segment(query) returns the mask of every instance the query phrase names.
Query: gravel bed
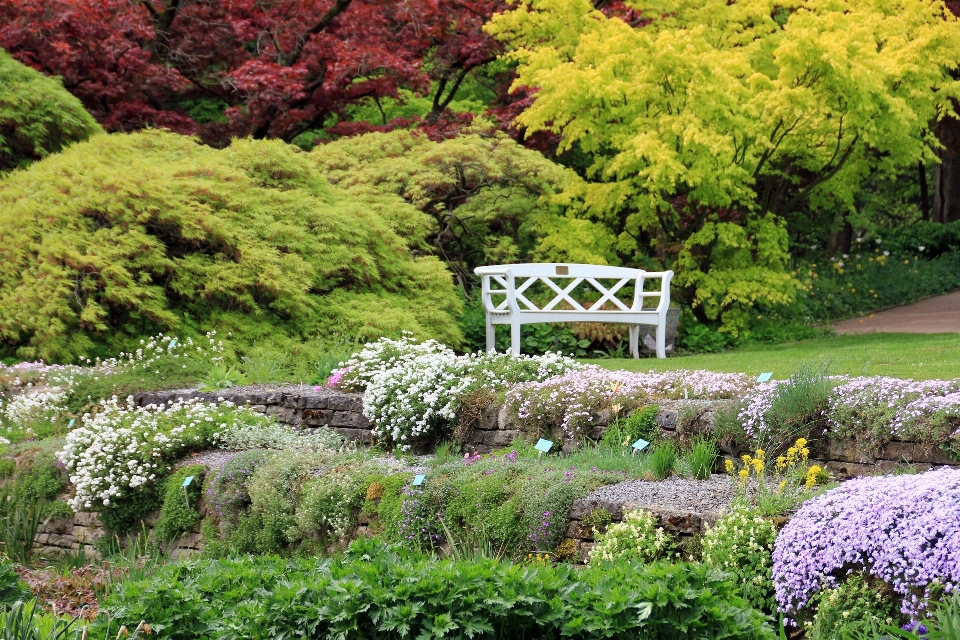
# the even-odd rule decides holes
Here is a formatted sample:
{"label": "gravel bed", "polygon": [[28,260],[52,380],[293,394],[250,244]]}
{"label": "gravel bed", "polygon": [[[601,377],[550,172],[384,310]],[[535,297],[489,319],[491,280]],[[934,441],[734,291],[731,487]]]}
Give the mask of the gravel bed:
{"label": "gravel bed", "polygon": [[719,511],[728,505],[734,498],[737,487],[737,481],[729,475],[715,474],[706,480],[699,480],[672,476],[662,481],[628,481],[601,487],[589,495],[586,499],[617,503],[635,503],[680,511],[703,513],[707,511]]}

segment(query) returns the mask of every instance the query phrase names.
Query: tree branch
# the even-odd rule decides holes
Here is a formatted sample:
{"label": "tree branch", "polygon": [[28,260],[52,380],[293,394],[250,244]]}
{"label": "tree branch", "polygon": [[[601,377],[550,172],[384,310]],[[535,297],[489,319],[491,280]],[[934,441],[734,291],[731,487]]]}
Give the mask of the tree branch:
{"label": "tree branch", "polygon": [[352,0],[335,0],[333,6],[305,33],[298,37],[294,49],[286,59],[280,62],[285,66],[291,66],[297,62],[310,36],[318,34],[329,26],[333,19],[348,8]]}

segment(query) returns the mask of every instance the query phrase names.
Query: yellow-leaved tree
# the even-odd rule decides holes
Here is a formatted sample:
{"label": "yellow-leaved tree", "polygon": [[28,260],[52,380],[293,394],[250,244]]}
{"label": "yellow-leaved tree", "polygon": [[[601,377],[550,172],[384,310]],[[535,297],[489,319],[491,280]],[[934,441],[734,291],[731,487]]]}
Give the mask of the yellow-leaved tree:
{"label": "yellow-leaved tree", "polygon": [[588,157],[587,181],[571,183],[561,195],[582,219],[602,223],[617,235],[617,251],[627,260],[641,260],[648,246],[678,273],[676,280],[700,319],[722,319],[726,330],[737,333],[754,303],[790,303],[799,287],[787,269],[788,245],[783,215],[799,207],[849,209],[866,175],[878,170],[895,171],[932,157],[938,144],[930,128],[947,113],[960,90],[951,75],[960,60],[960,25],[939,0],[648,0],[611,3],[603,13],[587,0],[522,0],[515,9],[496,16],[487,29],[506,44],[518,67],[517,85],[538,87],[534,102],[517,120],[530,131],[549,131],[561,135],[561,150],[576,148]]}

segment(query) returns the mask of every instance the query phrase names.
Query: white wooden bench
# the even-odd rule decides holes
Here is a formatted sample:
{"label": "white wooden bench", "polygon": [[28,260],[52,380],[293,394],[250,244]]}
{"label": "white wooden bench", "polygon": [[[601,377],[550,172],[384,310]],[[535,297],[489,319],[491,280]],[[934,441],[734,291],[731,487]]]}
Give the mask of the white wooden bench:
{"label": "white wooden bench", "polygon": [[[565,322],[603,322],[629,325],[630,352],[634,358],[639,358],[638,344],[641,325],[656,325],[656,352],[658,358],[665,358],[666,314],[670,304],[670,281],[674,275],[672,271],[654,272],[628,268],[585,264],[509,264],[479,267],[474,272],[482,278],[482,299],[486,314],[486,346],[488,351],[495,350],[495,325],[506,324],[511,326],[511,352],[518,356],[520,352],[520,328],[522,324]],[[541,308],[532,303],[524,293],[539,281],[557,295]],[[601,294],[600,298],[587,309],[571,295],[584,282]],[[635,289],[629,305],[617,297],[617,293],[631,283]],[[644,281],[654,278],[661,279],[659,291],[644,291]],[[643,303],[647,297],[659,297],[658,306],[644,308]],[[608,288],[599,283],[600,279],[618,281]],[[561,287],[555,280],[563,281]]]}

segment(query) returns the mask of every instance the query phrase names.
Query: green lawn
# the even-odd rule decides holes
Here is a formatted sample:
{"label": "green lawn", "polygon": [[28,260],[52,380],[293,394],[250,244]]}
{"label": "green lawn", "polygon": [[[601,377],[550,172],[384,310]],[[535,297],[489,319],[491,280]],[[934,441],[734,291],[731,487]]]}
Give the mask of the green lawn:
{"label": "green lawn", "polygon": [[960,377],[960,334],[866,334],[841,336],[775,345],[754,345],[723,353],[669,357],[666,361],[645,357],[639,360],[627,359],[606,359],[588,361],[610,369],[624,369],[632,371],[659,371],[681,369],[703,369],[721,372],[743,372],[753,375],[773,371],[775,379],[783,379],[806,363],[830,362],[829,371],[834,374],[869,375],[885,375],[903,378],[929,379],[938,378],[950,379]]}

